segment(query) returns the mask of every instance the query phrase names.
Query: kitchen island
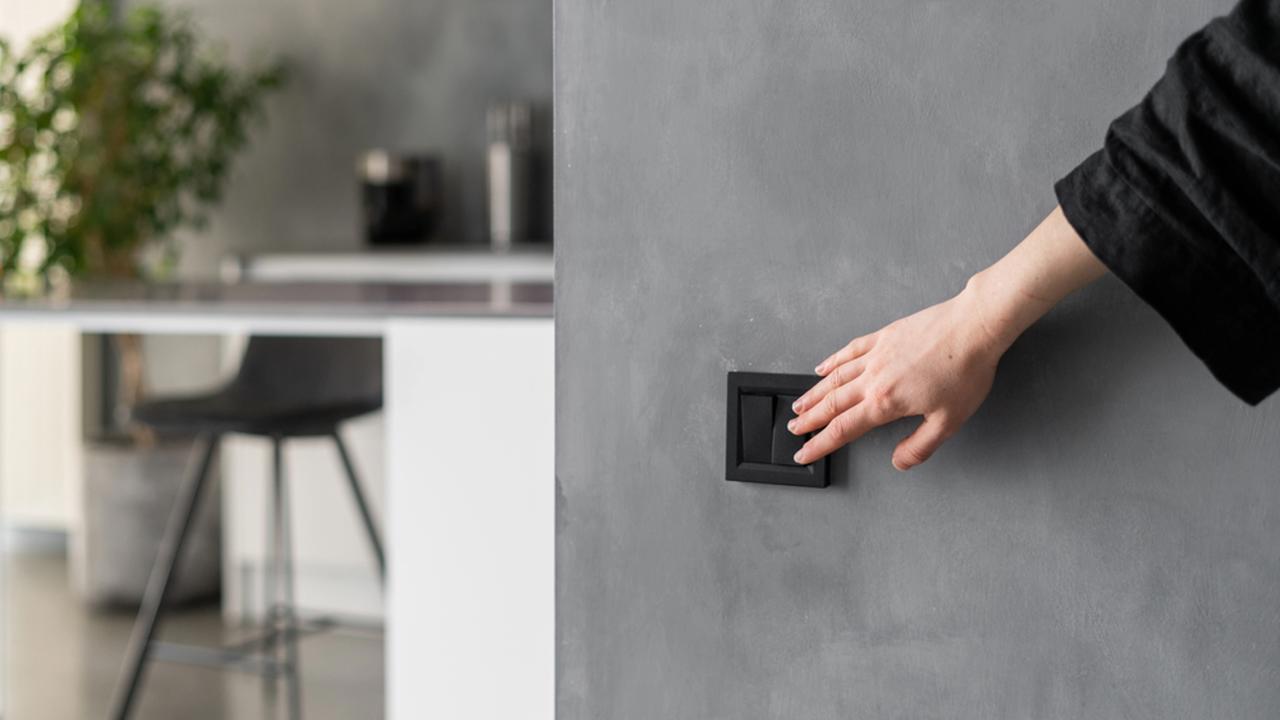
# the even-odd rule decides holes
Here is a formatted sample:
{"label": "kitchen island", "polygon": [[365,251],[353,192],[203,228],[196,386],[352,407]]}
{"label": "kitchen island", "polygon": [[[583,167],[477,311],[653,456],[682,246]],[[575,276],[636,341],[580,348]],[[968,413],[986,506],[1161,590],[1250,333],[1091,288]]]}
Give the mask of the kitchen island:
{"label": "kitchen island", "polygon": [[386,514],[382,521],[387,549],[386,624],[387,716],[391,718],[553,718],[554,696],[554,358],[551,283],[493,281],[403,283],[281,282],[141,284],[128,282],[83,284],[45,297],[0,299],[0,324],[40,324],[85,332],[194,334],[363,336],[384,338]]}

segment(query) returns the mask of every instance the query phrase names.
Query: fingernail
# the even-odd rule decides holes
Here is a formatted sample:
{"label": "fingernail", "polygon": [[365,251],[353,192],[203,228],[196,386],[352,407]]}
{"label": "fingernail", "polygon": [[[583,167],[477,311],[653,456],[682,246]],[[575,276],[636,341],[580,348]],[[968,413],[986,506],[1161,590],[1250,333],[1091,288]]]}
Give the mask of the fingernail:
{"label": "fingernail", "polygon": [[802,450],[796,453],[793,458],[794,462],[800,465],[806,464],[806,453]]}
{"label": "fingernail", "polygon": [[823,374],[826,363],[824,362],[815,367],[814,372],[817,374]]}
{"label": "fingernail", "polygon": [[795,430],[797,423],[797,421],[793,419],[787,423],[787,429],[795,435]]}
{"label": "fingernail", "polygon": [[791,408],[794,413],[798,414],[801,412],[802,404],[799,399],[792,404]]}

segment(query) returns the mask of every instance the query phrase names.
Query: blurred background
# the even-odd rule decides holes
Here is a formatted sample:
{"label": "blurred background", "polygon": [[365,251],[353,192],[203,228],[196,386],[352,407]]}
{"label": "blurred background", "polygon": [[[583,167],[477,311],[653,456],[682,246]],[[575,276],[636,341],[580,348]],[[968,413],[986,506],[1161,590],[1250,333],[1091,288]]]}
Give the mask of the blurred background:
{"label": "blurred background", "polygon": [[[65,287],[197,283],[426,284],[551,279],[551,0],[162,0],[146,3],[0,0],[0,36],[8,44],[0,68],[0,250],[6,295],[55,294]],[[205,390],[235,376],[247,339],[244,335],[83,333],[72,328],[7,324],[0,328],[0,475],[6,552],[4,717],[22,720],[104,716],[164,522],[190,453],[190,434],[152,432],[131,421],[131,411],[144,399]],[[287,450],[288,472],[315,485],[293,501],[297,605],[342,627],[306,644],[307,717],[378,717],[383,713],[383,596],[338,466],[323,439],[294,442]],[[252,437],[225,441],[219,461],[220,499],[201,508],[169,631],[180,640],[218,641],[263,619],[264,492],[270,466],[270,444]],[[192,665],[162,664],[155,668],[138,717],[271,717],[282,709],[251,674],[216,674]],[[375,517],[383,511],[383,416],[375,411],[342,427]]]}

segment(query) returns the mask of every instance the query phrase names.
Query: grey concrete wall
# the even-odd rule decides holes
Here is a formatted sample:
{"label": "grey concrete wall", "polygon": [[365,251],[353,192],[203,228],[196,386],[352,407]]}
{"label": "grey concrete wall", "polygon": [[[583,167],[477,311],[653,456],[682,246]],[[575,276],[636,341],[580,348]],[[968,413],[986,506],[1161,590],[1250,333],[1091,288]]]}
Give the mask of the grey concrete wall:
{"label": "grey concrete wall", "polygon": [[728,370],[803,371],[844,341],[949,295],[1023,236],[1054,204],[1050,183],[1099,144],[1106,125],[1154,81],[1179,40],[1229,4],[1190,0],[908,1],[559,0],[556,4],[556,223],[558,246],[558,705],[561,720],[924,718],[1275,718],[1280,713],[1280,413],[1274,400],[1251,410],[1219,387],[1156,315],[1110,278],[1070,301],[1025,336],[1005,359],[991,400],[929,464],[905,476],[891,469],[890,454],[906,423],[874,432],[834,461],[837,486],[819,491],[723,482],[724,375]]}
{"label": "grey concrete wall", "polygon": [[[452,241],[482,241],[485,232],[484,187],[484,109],[494,99],[527,99],[542,107],[540,149],[546,156],[550,138],[548,115],[551,92],[551,0],[163,0],[171,6],[188,8],[206,32],[240,61],[283,54],[295,73],[288,88],[269,103],[269,125],[256,135],[251,148],[237,162],[225,202],[208,232],[187,236],[183,267],[194,273],[210,273],[226,251],[289,250],[352,250],[362,247],[354,161],[363,150],[373,147],[439,152],[446,162],[446,216],[441,236]],[[550,224],[549,211],[541,224],[544,235]]]}

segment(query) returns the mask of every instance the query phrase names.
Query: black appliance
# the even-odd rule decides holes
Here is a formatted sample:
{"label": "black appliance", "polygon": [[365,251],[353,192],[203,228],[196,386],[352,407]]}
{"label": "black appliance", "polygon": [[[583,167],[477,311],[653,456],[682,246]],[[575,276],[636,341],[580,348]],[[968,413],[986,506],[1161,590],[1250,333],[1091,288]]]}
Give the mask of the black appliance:
{"label": "black appliance", "polygon": [[358,165],[364,231],[367,244],[371,246],[390,246],[428,243],[434,239],[442,210],[441,165],[439,158],[429,155],[398,155],[382,150],[371,150],[362,156]]}

